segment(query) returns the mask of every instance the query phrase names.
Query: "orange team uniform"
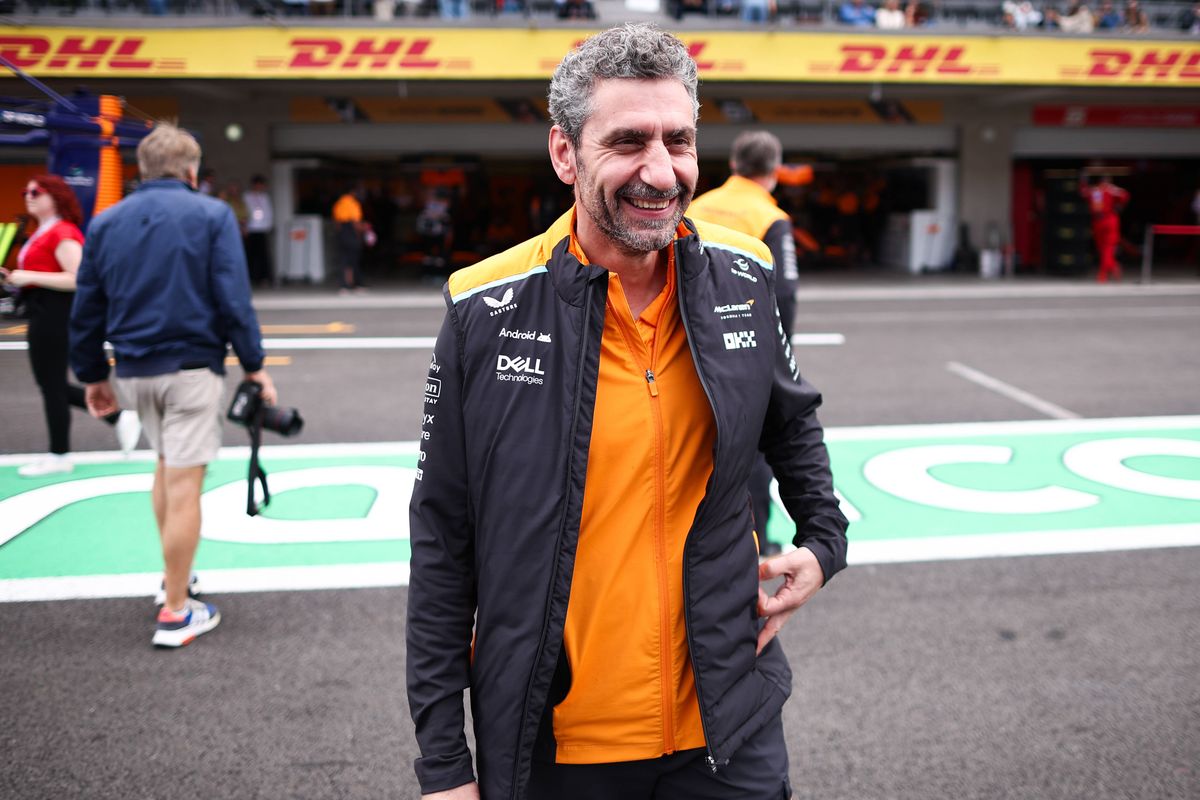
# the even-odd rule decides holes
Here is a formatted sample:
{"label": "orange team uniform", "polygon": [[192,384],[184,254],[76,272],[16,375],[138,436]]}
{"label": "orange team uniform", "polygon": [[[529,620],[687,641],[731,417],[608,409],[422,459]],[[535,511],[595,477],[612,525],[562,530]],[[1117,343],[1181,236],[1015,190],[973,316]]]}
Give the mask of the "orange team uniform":
{"label": "orange team uniform", "polygon": [[[564,646],[571,672],[570,690],[552,714],[557,763],[586,764],[648,759],[681,750],[706,746],[686,636],[683,599],[683,548],[712,471],[715,421],[695,367],[678,309],[674,248],[670,248],[667,285],[635,321],[618,276],[610,273],[579,541],[564,633]],[[586,265],[586,258],[572,234],[570,251]]]}

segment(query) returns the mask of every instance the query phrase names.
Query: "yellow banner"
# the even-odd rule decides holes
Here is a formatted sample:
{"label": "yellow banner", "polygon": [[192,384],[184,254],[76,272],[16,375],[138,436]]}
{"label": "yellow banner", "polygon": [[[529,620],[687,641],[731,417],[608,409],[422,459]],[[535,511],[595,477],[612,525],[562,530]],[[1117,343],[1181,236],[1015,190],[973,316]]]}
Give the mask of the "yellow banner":
{"label": "yellow banner", "polygon": [[[398,28],[299,29],[256,27],[176,30],[51,28],[6,29],[0,37],[0,54],[38,77],[360,79],[547,79],[562,56],[586,34],[577,30]],[[816,33],[687,31],[680,34],[699,66],[704,81],[830,82],[1189,87],[1200,86],[1200,43],[1185,41],[1025,38],[1018,36],[878,35],[843,32]]]}

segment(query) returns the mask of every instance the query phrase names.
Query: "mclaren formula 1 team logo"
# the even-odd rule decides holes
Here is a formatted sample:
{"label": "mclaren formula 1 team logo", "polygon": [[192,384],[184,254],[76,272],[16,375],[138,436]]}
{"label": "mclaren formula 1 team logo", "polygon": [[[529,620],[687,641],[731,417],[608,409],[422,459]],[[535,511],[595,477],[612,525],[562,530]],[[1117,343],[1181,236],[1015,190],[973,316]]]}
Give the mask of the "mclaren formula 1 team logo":
{"label": "mclaren formula 1 team logo", "polygon": [[755,300],[752,298],[740,303],[730,303],[714,306],[713,313],[723,320],[738,318],[748,318],[752,316],[752,311]]}

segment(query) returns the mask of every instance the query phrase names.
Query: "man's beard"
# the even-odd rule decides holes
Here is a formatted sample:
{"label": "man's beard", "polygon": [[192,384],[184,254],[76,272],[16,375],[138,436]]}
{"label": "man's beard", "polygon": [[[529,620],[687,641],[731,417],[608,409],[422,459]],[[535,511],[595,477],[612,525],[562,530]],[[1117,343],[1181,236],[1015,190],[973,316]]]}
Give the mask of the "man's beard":
{"label": "man's beard", "polygon": [[[577,181],[580,204],[596,226],[620,250],[627,255],[640,255],[661,250],[674,240],[677,228],[692,197],[692,190],[678,182],[672,190],[661,191],[639,181],[627,184],[617,191],[611,204],[600,189],[593,186],[582,160],[577,160]],[[671,218],[658,221],[630,219],[624,214],[621,198],[632,198],[650,200],[664,200],[677,199],[675,211]]]}

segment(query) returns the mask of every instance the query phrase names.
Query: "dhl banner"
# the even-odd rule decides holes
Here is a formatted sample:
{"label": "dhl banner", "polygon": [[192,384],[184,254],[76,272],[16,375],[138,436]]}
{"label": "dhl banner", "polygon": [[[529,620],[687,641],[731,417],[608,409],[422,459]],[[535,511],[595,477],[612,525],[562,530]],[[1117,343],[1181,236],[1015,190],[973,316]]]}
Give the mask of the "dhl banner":
{"label": "dhl banner", "polygon": [[[546,79],[565,53],[586,34],[576,30],[397,28],[287,28],[95,29],[55,28],[7,28],[0,37],[0,54],[37,77],[67,77],[349,79]],[[698,63],[703,81],[882,82],[968,84],[1200,87],[1200,42],[1025,38],[1019,36],[891,35],[846,33],[734,32],[689,31],[680,34]]]}

